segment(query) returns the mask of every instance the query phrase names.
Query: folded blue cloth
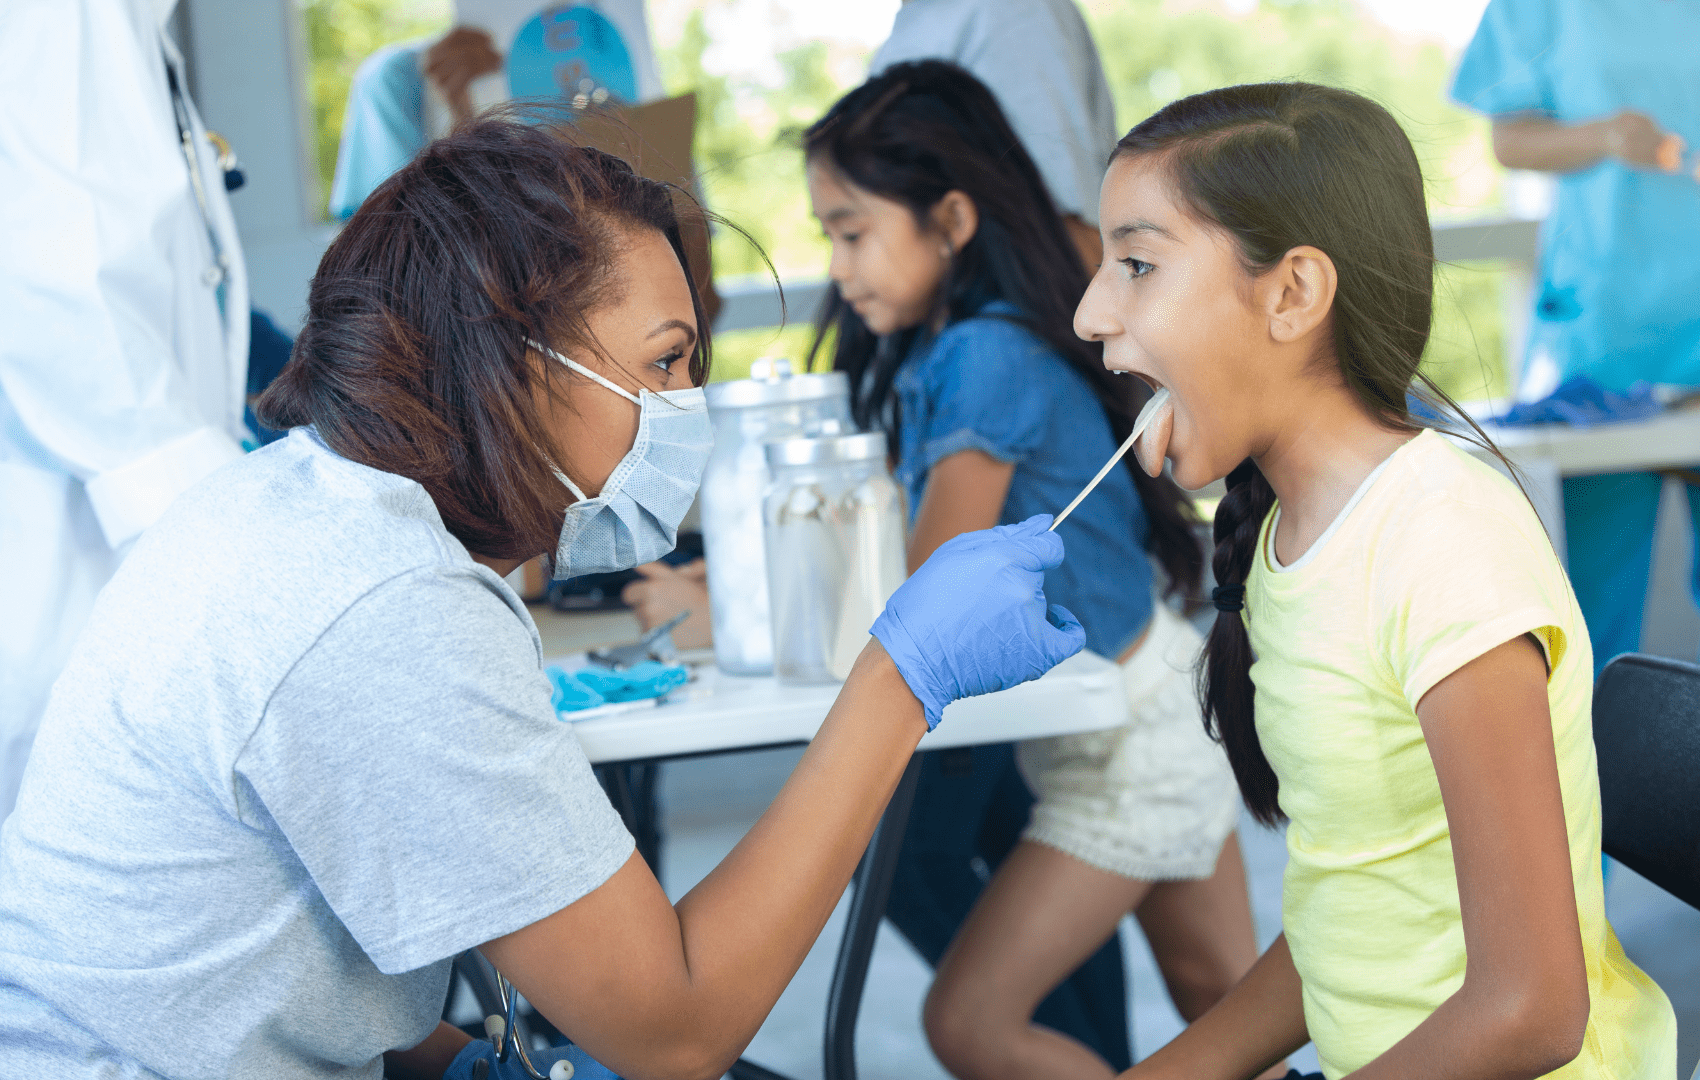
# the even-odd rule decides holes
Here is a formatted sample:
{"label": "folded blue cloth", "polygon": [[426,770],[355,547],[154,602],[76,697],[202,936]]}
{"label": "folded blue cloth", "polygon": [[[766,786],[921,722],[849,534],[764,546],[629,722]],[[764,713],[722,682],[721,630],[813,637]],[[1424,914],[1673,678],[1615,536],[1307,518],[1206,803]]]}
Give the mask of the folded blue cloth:
{"label": "folded blue cloth", "polygon": [[[1648,382],[1637,382],[1621,393],[1609,390],[1588,376],[1577,376],[1566,381],[1551,394],[1537,401],[1515,405],[1503,415],[1481,421],[1506,426],[1528,426],[1548,424],[1563,424],[1580,427],[1645,419],[1664,411]],[[1441,411],[1413,392],[1407,399],[1409,413],[1418,420],[1455,430],[1460,423],[1457,417]]]}
{"label": "folded blue cloth", "polygon": [[1622,393],[1611,391],[1587,376],[1577,376],[1566,381],[1547,397],[1534,402],[1518,404],[1496,420],[1498,424],[1510,426],[1560,423],[1580,427],[1645,419],[1663,411],[1648,382],[1637,382]]}
{"label": "folded blue cloth", "polygon": [[688,671],[681,665],[664,665],[655,661],[646,661],[623,670],[615,670],[599,667],[586,667],[569,672],[557,667],[549,667],[545,673],[554,687],[553,704],[558,713],[571,713],[607,704],[657,698],[688,682]]}

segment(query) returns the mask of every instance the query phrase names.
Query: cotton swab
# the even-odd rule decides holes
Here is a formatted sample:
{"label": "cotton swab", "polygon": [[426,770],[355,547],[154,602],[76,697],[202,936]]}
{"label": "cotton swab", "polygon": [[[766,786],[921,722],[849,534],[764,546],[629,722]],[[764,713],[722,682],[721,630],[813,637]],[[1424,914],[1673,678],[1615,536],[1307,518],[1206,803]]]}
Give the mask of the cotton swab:
{"label": "cotton swab", "polygon": [[1137,418],[1130,434],[1120,447],[1085,487],[1054,520],[1050,530],[1055,530],[1095,488],[1132,447],[1149,426],[1170,398],[1170,392],[1166,387],[1157,391],[1147,403]]}

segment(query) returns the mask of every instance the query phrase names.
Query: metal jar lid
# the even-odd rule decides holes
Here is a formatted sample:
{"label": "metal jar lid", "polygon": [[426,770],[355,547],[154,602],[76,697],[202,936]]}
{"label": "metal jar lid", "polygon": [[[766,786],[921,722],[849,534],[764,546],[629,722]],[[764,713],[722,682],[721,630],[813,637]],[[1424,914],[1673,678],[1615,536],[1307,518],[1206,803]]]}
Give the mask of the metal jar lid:
{"label": "metal jar lid", "polygon": [[708,384],[704,389],[707,403],[711,409],[740,408],[836,398],[848,398],[849,384],[847,375],[841,371],[787,375],[769,379],[746,379]]}
{"label": "metal jar lid", "polygon": [[887,453],[887,437],[883,431],[862,434],[781,440],[765,444],[766,459],[771,468],[878,460],[883,461]]}

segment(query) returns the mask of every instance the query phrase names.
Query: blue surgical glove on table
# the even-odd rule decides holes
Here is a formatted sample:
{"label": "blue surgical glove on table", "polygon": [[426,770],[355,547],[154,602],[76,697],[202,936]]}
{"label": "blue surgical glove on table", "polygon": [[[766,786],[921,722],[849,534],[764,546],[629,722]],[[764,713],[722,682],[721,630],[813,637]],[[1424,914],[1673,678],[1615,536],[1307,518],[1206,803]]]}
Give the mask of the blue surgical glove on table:
{"label": "blue surgical glove on table", "polygon": [[1636,382],[1620,394],[1585,376],[1576,376],[1566,381],[1547,397],[1533,402],[1518,404],[1496,419],[1496,423],[1509,426],[1561,423],[1577,427],[1645,419],[1660,414],[1662,407],[1648,382]]}
{"label": "blue surgical glove on table", "polygon": [[1059,605],[1047,605],[1043,590],[1044,572],[1061,564],[1065,549],[1060,535],[1047,531],[1053,516],[1040,514],[1020,523],[960,535],[945,543],[893,594],[872,630],[924,708],[929,731],[938,725],[945,707],[956,699],[1003,690],[1038,677],[1085,646],[1085,633],[1075,616]]}
{"label": "blue surgical glove on table", "polygon": [[[530,1080],[516,1054],[510,1052],[505,1062],[497,1063],[493,1044],[486,1039],[475,1039],[460,1051],[443,1075],[443,1080]],[[621,1080],[615,1073],[595,1061],[574,1044],[545,1050],[532,1050],[529,1055],[534,1068],[547,1077],[556,1061],[567,1061],[572,1067],[572,1080]],[[487,1062],[486,1071],[480,1077],[476,1071],[479,1061]]]}
{"label": "blue surgical glove on table", "polygon": [[608,704],[661,697],[689,681],[688,671],[681,665],[665,665],[655,661],[645,661],[623,670],[589,667],[569,672],[553,666],[544,670],[553,688],[553,704],[558,714],[567,714]]}

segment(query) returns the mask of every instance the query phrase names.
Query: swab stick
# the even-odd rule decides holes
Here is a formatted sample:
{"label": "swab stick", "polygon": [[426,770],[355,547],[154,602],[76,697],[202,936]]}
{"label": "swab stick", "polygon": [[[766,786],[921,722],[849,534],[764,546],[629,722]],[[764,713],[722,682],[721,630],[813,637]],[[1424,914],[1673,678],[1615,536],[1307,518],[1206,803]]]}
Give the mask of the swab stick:
{"label": "swab stick", "polygon": [[1125,455],[1150,425],[1161,409],[1168,402],[1170,394],[1167,388],[1161,388],[1154,394],[1138,416],[1130,434],[1120,447],[1085,487],[1054,520],[1050,529],[1054,531],[1095,488],[1109,472]]}

